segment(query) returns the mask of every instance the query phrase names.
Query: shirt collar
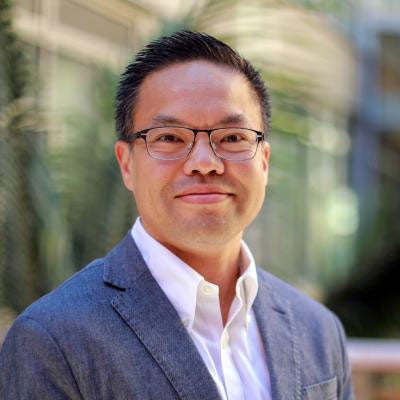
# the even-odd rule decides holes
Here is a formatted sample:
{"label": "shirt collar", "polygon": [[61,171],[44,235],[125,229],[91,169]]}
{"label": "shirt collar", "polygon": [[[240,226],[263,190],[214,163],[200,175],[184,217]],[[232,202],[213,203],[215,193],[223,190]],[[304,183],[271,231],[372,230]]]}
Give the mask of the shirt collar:
{"label": "shirt collar", "polygon": [[136,243],[151,273],[178,313],[182,321],[187,321],[192,320],[195,313],[197,288],[199,284],[204,278],[164,246],[147,233],[138,217],[131,231],[132,236]]}
{"label": "shirt collar", "polygon": [[[197,296],[198,289],[200,284],[205,281],[204,277],[197,272],[173,253],[147,233],[143,226],[139,216],[131,230],[131,234],[145,261],[151,273],[178,313],[179,316],[189,330],[192,327],[195,316]],[[247,245],[242,240],[241,245],[242,262],[241,263],[241,274],[236,283],[236,294],[245,307],[246,320],[257,294],[258,288],[258,282],[255,261]]]}
{"label": "shirt collar", "polygon": [[254,258],[250,250],[244,241],[241,241],[241,251],[242,257],[241,270],[241,274],[239,278],[236,285],[236,293],[243,292],[243,299],[245,307],[246,313],[249,312],[253,304],[258,291],[258,280],[256,266]]}

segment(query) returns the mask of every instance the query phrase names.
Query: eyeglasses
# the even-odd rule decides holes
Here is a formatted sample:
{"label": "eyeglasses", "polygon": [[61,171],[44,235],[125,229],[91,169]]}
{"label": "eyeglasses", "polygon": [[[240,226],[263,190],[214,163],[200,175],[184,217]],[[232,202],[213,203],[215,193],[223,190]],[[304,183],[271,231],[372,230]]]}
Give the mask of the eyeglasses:
{"label": "eyeglasses", "polygon": [[222,160],[241,161],[252,159],[255,155],[260,141],[264,140],[264,133],[259,131],[245,128],[221,128],[206,130],[172,126],[165,126],[163,127],[156,127],[147,129],[125,136],[120,137],[121,140],[131,143],[140,137],[145,140],[147,150],[149,155],[153,158],[161,160],[176,160],[186,158],[194,146],[196,135],[200,132],[208,133],[210,145],[215,155]]}

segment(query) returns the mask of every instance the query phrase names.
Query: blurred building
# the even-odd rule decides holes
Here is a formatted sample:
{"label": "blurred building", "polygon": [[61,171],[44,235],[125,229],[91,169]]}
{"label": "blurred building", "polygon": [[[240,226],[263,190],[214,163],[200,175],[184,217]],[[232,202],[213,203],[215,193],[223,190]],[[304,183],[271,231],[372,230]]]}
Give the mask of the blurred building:
{"label": "blurred building", "polygon": [[[399,27],[398,1],[353,1],[350,13],[337,25],[326,15],[308,14],[300,5],[289,6],[287,2],[266,0],[264,9],[258,1],[259,10],[243,2],[235,2],[234,12],[222,20],[217,19],[217,8],[209,10],[203,19],[198,16],[200,7],[194,7],[199,22],[195,27],[231,40],[233,45],[266,71],[266,79],[271,83],[274,114],[273,120],[271,173],[270,184],[264,209],[258,220],[249,230],[247,238],[255,252],[257,261],[275,273],[318,296],[348,280],[363,246],[369,251],[376,246],[376,250],[399,238],[399,224],[393,223],[400,214],[399,183],[400,126]],[[118,73],[137,49],[162,30],[164,21],[178,20],[191,2],[170,2],[115,0],[15,0],[15,27],[35,65],[36,87],[32,88],[46,114],[50,144],[60,147],[68,137],[65,116],[77,111],[88,116],[95,114],[95,89],[100,82],[99,67],[106,65]],[[262,35],[250,43],[244,22],[250,19]],[[181,24],[191,24],[187,17]],[[238,13],[247,18],[239,21]],[[290,91],[294,92],[293,98],[287,98]],[[292,74],[284,77],[287,70]]]}
{"label": "blurred building", "polygon": [[48,126],[51,133],[49,137],[53,142],[60,143],[63,139],[63,115],[75,109],[90,113],[93,105],[93,88],[97,81],[96,66],[107,66],[118,71],[134,53],[136,44],[141,37],[148,37],[155,28],[156,16],[151,13],[151,9],[123,0],[108,1],[104,0],[16,0],[14,8],[15,16],[14,23],[16,31],[25,44],[28,53],[35,68],[34,75],[37,85],[33,89],[40,103],[41,109],[46,110]]}
{"label": "blurred building", "polygon": [[364,242],[368,247],[372,246],[376,251],[391,244],[398,245],[400,236],[400,224],[393,221],[400,221],[400,3],[396,1],[360,1],[354,17],[354,25],[351,31],[359,61],[358,65],[357,106],[352,127],[353,141],[350,166],[353,185],[357,192],[360,203],[360,211],[361,219],[360,234],[364,236]]}
{"label": "blurred building", "polygon": [[350,120],[352,143],[349,159],[349,181],[357,196],[359,208],[359,224],[356,246],[357,256],[352,267],[350,279],[330,295],[327,301],[328,306],[340,315],[342,320],[352,335],[399,338],[400,334],[400,293],[398,289],[400,278],[400,192],[400,2],[391,0],[379,1],[356,1],[348,31],[353,43],[357,62],[356,106]]}

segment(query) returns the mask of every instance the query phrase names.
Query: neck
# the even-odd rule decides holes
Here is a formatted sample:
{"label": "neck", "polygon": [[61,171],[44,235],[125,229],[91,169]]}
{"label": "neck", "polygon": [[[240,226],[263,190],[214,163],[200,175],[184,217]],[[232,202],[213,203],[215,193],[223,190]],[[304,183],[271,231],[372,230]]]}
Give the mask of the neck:
{"label": "neck", "polygon": [[238,278],[240,274],[241,252],[240,236],[230,243],[224,244],[222,248],[202,249],[198,247],[194,250],[184,249],[186,250],[176,248],[164,243],[165,246],[202,276],[209,282],[219,286],[219,296],[222,319],[224,326],[227,320],[231,304],[235,296],[236,284]]}

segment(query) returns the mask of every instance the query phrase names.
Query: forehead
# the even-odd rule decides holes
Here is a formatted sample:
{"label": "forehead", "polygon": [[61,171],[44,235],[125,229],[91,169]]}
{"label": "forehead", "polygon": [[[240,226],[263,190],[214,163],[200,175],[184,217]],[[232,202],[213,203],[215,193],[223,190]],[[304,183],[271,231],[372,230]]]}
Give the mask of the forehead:
{"label": "forehead", "polygon": [[168,116],[194,127],[208,128],[232,115],[243,115],[246,124],[256,129],[262,128],[261,109],[256,94],[245,76],[241,73],[233,70],[228,67],[219,65],[206,61],[199,60],[171,65],[153,73],[146,77],[139,90],[139,94],[134,113],[134,123],[137,129],[143,129],[149,126],[159,115]]}

